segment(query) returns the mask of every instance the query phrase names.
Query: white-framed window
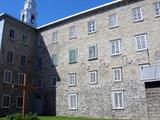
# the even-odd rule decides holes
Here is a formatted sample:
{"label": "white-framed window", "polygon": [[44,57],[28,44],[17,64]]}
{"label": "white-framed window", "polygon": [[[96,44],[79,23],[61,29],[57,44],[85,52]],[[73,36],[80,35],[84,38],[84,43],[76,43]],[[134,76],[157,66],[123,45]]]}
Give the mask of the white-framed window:
{"label": "white-framed window", "polygon": [[111,43],[111,47],[113,57],[115,55],[120,55],[121,53],[121,40],[119,39],[115,40],[112,40]]}
{"label": "white-framed window", "polygon": [[22,42],[23,44],[27,44],[27,35],[26,34],[22,34]]}
{"label": "white-framed window", "polygon": [[89,71],[90,84],[94,84],[98,83],[98,70],[92,70],[94,71]]}
{"label": "white-framed window", "polygon": [[118,19],[117,14],[113,14],[109,16],[109,27],[112,28],[119,26],[118,25]]}
{"label": "white-framed window", "polygon": [[141,34],[139,35],[135,35],[136,45],[136,50],[139,51],[145,50],[148,49],[147,40],[147,34]]}
{"label": "white-framed window", "polygon": [[78,50],[79,49],[70,49],[69,52],[69,62],[70,64],[75,63],[77,62]]}
{"label": "white-framed window", "polygon": [[72,74],[68,74],[68,80],[69,86],[75,86],[76,84],[76,73],[70,73]]}
{"label": "white-framed window", "polygon": [[154,3],[154,8],[156,16],[160,16],[160,1]]}
{"label": "white-framed window", "polygon": [[140,64],[139,67],[139,72],[143,71],[143,68],[149,66],[151,64],[147,63],[145,64]]}
{"label": "white-framed window", "polygon": [[141,7],[137,7],[132,9],[133,22],[137,22],[143,20],[142,8]]}
{"label": "white-framed window", "polygon": [[88,22],[88,33],[92,33],[96,32],[96,24],[94,20],[92,20]]}
{"label": "white-framed window", "polygon": [[71,39],[76,38],[76,26],[73,26],[69,28],[69,38]]}
{"label": "white-framed window", "polygon": [[14,53],[10,51],[8,51],[7,54],[7,58],[6,59],[8,63],[12,63],[13,65],[14,59]]}
{"label": "white-framed window", "polygon": [[68,99],[69,105],[69,109],[72,110],[77,110],[78,108],[78,94],[72,93],[73,94],[69,94],[69,101]]}
{"label": "white-framed window", "polygon": [[116,82],[122,81],[122,68],[113,68],[112,71],[113,81]]}
{"label": "white-framed window", "polygon": [[112,94],[112,101],[113,109],[124,109],[124,92],[122,91],[113,91]]}
{"label": "white-framed window", "polygon": [[20,58],[20,65],[25,66],[26,62],[26,56],[25,55],[21,55]]}
{"label": "white-framed window", "polygon": [[10,95],[3,95],[2,98],[2,108],[10,108],[10,104],[11,100]]}
{"label": "white-framed window", "polygon": [[43,80],[39,79],[37,81],[37,88],[42,88],[42,81]]}
{"label": "white-framed window", "polygon": [[9,38],[13,40],[15,39],[15,30],[14,29],[10,29],[9,32]]}
{"label": "white-framed window", "polygon": [[58,75],[57,77],[57,75],[53,75],[53,77],[52,75],[50,79],[51,85],[51,87],[55,87],[56,85]]}
{"label": "white-framed window", "polygon": [[98,58],[98,45],[97,44],[95,45],[90,45],[89,48],[89,60],[96,59]]}
{"label": "white-framed window", "polygon": [[58,66],[58,55],[57,54],[53,54],[52,57],[52,63],[54,66]]}
{"label": "white-framed window", "polygon": [[24,80],[26,76],[26,74],[24,73],[19,73],[18,76],[18,84],[20,85],[24,85]]}
{"label": "white-framed window", "polygon": [[23,96],[17,96],[16,103],[17,108],[22,108],[23,104]]}
{"label": "white-framed window", "polygon": [[8,70],[5,70],[4,73],[4,81],[2,82],[7,83],[12,83],[12,71]]}
{"label": "white-framed window", "polygon": [[58,31],[56,31],[52,33],[52,43],[57,43],[58,41]]}

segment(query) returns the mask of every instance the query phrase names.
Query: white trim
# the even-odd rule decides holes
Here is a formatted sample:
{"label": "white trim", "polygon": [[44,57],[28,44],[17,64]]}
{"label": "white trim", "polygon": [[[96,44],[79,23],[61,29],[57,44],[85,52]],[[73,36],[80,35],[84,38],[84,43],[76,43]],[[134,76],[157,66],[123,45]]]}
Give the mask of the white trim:
{"label": "white trim", "polygon": [[[109,21],[108,19],[109,25],[110,30],[111,29],[115,28],[119,26],[118,15],[119,14],[115,13],[108,16]],[[111,21],[112,23],[114,22],[110,20],[114,20],[110,18],[114,16],[116,18],[114,19],[116,24],[111,26]]]}
{"label": "white trim", "polygon": [[[140,6],[132,8],[132,14],[133,22],[138,22],[144,20],[142,9],[142,8],[143,7]],[[141,19],[136,19],[135,21],[134,14],[134,10],[135,10],[138,9],[140,10],[140,13]]]}
{"label": "white trim", "polygon": [[[12,83],[13,73],[12,71],[8,70],[4,70],[4,76],[3,83],[6,83],[11,84]],[[6,74],[7,72],[11,74],[11,78],[10,82],[5,81],[6,78]]]}
{"label": "white trim", "polygon": [[[137,52],[147,50],[148,48],[148,42],[147,37],[147,33],[142,33],[144,34],[139,34],[134,36],[135,38],[136,46],[136,50]],[[142,48],[138,49],[137,37],[142,37],[140,36],[144,36],[145,40],[144,43],[145,41],[145,48]],[[142,39],[140,41],[142,44]]]}
{"label": "white trim", "polygon": [[[1,104],[2,108],[10,108],[11,98],[11,96],[7,94],[3,95],[2,94],[2,103]],[[3,106],[3,104],[4,98],[3,97],[10,97],[9,98],[9,106]]]}
{"label": "white trim", "polygon": [[[77,110],[78,108],[78,94],[76,93],[69,93],[68,98],[68,105],[70,110]],[[75,107],[73,107],[75,108],[71,107],[70,101],[71,103],[70,98],[71,100],[71,96],[75,96]]]}
{"label": "white trim", "polygon": [[[89,71],[89,76],[90,84],[92,85],[93,84],[97,84],[98,82],[98,70],[91,70],[93,71]],[[95,80],[96,81],[92,82],[91,78],[92,80],[91,75],[91,74],[95,74]]]}
{"label": "white trim", "polygon": [[70,40],[76,38],[77,36],[77,30],[75,29],[77,29],[75,25],[74,25],[70,27],[69,28],[69,38]]}
{"label": "white trim", "polygon": [[[9,39],[15,41],[16,33],[15,29],[13,28],[9,28],[9,32],[8,37]],[[14,31],[14,38],[11,38],[10,36],[10,32],[13,31]]]}
{"label": "white trim", "polygon": [[61,22],[74,17],[87,13],[101,8],[106,7],[110,5],[115,4],[124,0],[116,0],[111,2],[110,2],[96,7],[89,9],[88,10],[77,13],[70,16],[65,17],[63,18],[49,23],[41,26],[36,28],[39,29],[46,27],[50,25],[57,24],[55,23]]}
{"label": "white trim", "polygon": [[[37,88],[40,89],[42,88],[42,79],[37,79]],[[38,82],[39,84],[39,80],[41,84],[40,83],[40,87],[39,85]]]}
{"label": "white trim", "polygon": [[[124,109],[124,91],[120,90],[116,90],[118,91],[113,91],[112,94],[112,105],[113,109],[119,110]],[[120,103],[119,98],[118,96],[118,100],[118,106],[115,106],[115,94],[122,94],[122,99],[121,97],[122,101],[122,106],[119,105],[120,104],[119,101]]]}
{"label": "white trim", "polygon": [[51,43],[54,44],[59,42],[58,38],[59,40],[59,31],[57,30],[53,32],[52,33],[52,39]]}
{"label": "white trim", "polygon": [[[111,42],[111,57],[112,56],[121,55],[122,54],[121,45],[121,39],[116,39],[114,40],[109,41]],[[114,44],[115,48],[114,52],[115,51],[115,53],[112,52],[113,51],[112,48],[112,44]],[[118,47],[119,53],[116,52],[117,51],[117,47],[115,43],[118,42]]]}
{"label": "white trim", "polygon": [[23,84],[20,83],[20,75],[24,75],[23,76],[25,80],[25,73],[23,73],[19,72],[18,77],[18,85],[24,85],[24,81],[23,79]]}
{"label": "white trim", "polygon": [[4,12],[0,14],[0,17],[6,14]]}
{"label": "white trim", "polygon": [[[88,60],[93,60],[98,58],[98,44],[91,44],[90,46],[89,44],[88,51]],[[90,57],[90,49],[91,47],[95,47],[95,56],[94,57]]]}
{"label": "white trim", "polygon": [[[68,76],[68,83],[70,87],[76,86],[76,76],[77,78],[76,73],[69,73]],[[74,79],[74,83],[70,84],[71,82],[70,83],[71,79],[70,80],[71,75]]]}
{"label": "white trim", "polygon": [[[6,56],[6,62],[10,64],[14,64],[15,58],[15,53],[9,50],[8,49]],[[13,56],[11,57],[13,57],[11,62],[8,61],[8,52],[13,53]]]}
{"label": "white trim", "polygon": [[[154,10],[155,14],[155,17],[159,17],[160,16],[160,1],[157,1],[153,3]],[[158,6],[158,10],[159,14],[157,14],[156,7],[157,4],[159,4]]]}
{"label": "white trim", "polygon": [[[122,68],[113,68],[112,71],[112,78],[114,82],[121,82],[122,80]],[[121,79],[117,79],[116,81],[115,76],[115,71],[118,71],[119,72],[119,76],[117,76]]]}
{"label": "white trim", "polygon": [[[88,34],[96,33],[97,29],[96,31],[96,21],[94,19],[87,22],[89,23],[87,24],[88,28]],[[90,28],[91,28],[91,29],[90,30]],[[94,29],[93,30],[93,28],[94,28]]]}

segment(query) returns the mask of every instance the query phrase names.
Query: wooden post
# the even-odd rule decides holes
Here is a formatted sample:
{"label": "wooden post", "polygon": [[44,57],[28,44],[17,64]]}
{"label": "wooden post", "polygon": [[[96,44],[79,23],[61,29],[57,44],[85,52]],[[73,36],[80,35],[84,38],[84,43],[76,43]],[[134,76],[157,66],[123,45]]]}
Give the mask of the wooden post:
{"label": "wooden post", "polygon": [[22,112],[22,116],[26,116],[25,115],[28,111],[28,101],[27,103],[28,99],[29,87],[29,76],[27,72],[24,76],[24,80],[23,91],[23,101]]}
{"label": "wooden post", "polygon": [[37,88],[30,85],[29,84],[29,73],[25,73],[24,76],[24,84],[23,85],[13,84],[12,83],[12,88],[15,88],[13,89],[17,88],[22,87],[23,93],[23,98],[22,113],[23,118],[28,111],[28,106],[29,102],[28,104],[29,94],[29,89],[36,89],[37,91]]}

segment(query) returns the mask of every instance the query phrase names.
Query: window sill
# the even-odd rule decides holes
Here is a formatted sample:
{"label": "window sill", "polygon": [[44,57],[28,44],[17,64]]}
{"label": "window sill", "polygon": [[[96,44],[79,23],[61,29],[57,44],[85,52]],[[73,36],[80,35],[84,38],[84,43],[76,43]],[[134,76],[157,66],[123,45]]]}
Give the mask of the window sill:
{"label": "window sill", "polygon": [[121,80],[113,80],[114,83],[120,83],[124,81]]}
{"label": "window sill", "polygon": [[3,81],[4,84],[12,84],[12,82],[7,82]]}
{"label": "window sill", "polygon": [[95,58],[89,58],[88,61],[97,60],[99,58],[97,57]]}
{"label": "window sill", "polygon": [[142,19],[138,20],[133,20],[133,23],[143,22],[144,20],[145,19]]}
{"label": "window sill", "polygon": [[10,109],[10,107],[3,107],[2,105],[2,109]]}
{"label": "window sill", "polygon": [[56,42],[52,42],[52,44],[58,44],[60,42],[58,41],[54,41]]}
{"label": "window sill", "polygon": [[69,62],[69,64],[76,64],[78,62]]}
{"label": "window sill", "polygon": [[69,110],[73,111],[77,111],[79,109],[77,108],[69,108]]}
{"label": "window sill", "polygon": [[136,52],[143,52],[149,50],[147,49],[139,49],[141,50],[136,50]]}
{"label": "window sill", "polygon": [[76,85],[74,83],[73,85],[69,85],[69,87],[76,87]]}
{"label": "window sill", "polygon": [[111,27],[108,28],[111,29],[118,28],[120,26],[118,25]]}
{"label": "window sill", "polygon": [[90,81],[90,85],[97,85],[99,83],[97,82],[91,83]]}
{"label": "window sill", "polygon": [[113,108],[113,110],[125,110],[125,108]]}
{"label": "window sill", "polygon": [[112,54],[111,57],[114,57],[122,55],[123,54],[120,53],[116,54]]}
{"label": "window sill", "polygon": [[74,37],[69,37],[69,40],[72,40],[78,38],[76,36]]}
{"label": "window sill", "polygon": [[88,35],[95,34],[97,32],[95,31],[93,32],[88,32]]}
{"label": "window sill", "polygon": [[11,41],[15,41],[15,39],[11,38],[7,38]]}
{"label": "window sill", "polygon": [[159,18],[160,16],[160,15],[155,15],[155,18]]}

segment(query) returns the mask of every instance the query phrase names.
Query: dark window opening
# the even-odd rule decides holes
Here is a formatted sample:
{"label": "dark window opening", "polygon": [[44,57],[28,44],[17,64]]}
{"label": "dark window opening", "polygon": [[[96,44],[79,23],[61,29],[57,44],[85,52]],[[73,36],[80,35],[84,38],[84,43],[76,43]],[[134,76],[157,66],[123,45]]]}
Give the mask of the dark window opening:
{"label": "dark window opening", "polygon": [[33,14],[31,17],[31,23],[34,24],[35,18]]}
{"label": "dark window opening", "polygon": [[25,17],[23,13],[22,18],[23,23],[24,21],[24,19]]}
{"label": "dark window opening", "polygon": [[160,81],[155,81],[153,82],[146,82],[145,84],[145,88],[155,88],[160,87]]}

